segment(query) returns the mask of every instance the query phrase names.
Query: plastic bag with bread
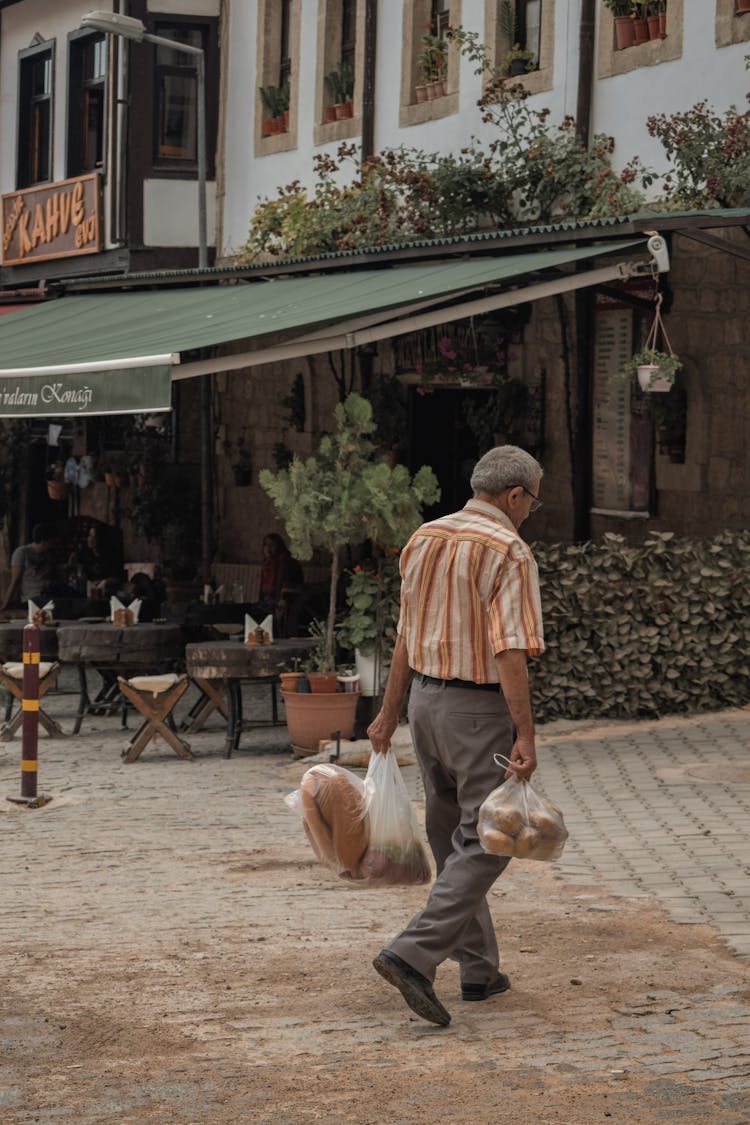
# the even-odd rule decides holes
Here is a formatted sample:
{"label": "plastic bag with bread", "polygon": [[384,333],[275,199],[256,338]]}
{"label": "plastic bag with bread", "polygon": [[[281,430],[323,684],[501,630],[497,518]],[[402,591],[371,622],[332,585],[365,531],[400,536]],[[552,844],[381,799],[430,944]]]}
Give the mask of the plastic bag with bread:
{"label": "plastic bag with bread", "polygon": [[528,781],[521,781],[512,776],[489,794],[479,809],[478,820],[478,836],[485,852],[503,856],[544,861],[560,859],[568,836],[561,810],[536,792]]}
{"label": "plastic bag with bread", "polygon": [[345,879],[360,878],[359,867],[369,845],[369,823],[365,808],[364,782],[352,772],[336,765],[320,764],[308,769],[301,780],[299,788],[285,798],[286,803],[300,812],[305,833],[318,859],[336,874]]}
{"label": "plastic bag with bread", "polygon": [[370,840],[368,849],[359,866],[359,877],[371,886],[384,885],[416,885],[428,883],[433,875],[420,837],[416,816],[399,768],[396,754],[390,750],[387,754],[372,753],[364,785],[366,809],[369,821]]}

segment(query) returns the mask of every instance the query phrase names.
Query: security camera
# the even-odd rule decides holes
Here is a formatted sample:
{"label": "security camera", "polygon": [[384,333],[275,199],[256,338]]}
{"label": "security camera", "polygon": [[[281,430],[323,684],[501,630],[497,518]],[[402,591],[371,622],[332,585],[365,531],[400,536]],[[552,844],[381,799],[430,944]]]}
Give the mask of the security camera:
{"label": "security camera", "polygon": [[659,273],[669,272],[670,266],[669,254],[665,239],[657,234],[648,237],[647,247],[651,255]]}

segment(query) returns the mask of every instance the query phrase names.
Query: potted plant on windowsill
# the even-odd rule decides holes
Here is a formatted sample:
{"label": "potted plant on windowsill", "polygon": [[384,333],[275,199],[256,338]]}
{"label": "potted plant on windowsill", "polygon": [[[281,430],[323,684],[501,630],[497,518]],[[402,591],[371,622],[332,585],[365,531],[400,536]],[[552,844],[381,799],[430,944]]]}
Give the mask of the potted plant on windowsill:
{"label": "potted plant on windowsill", "polygon": [[330,121],[347,119],[353,116],[354,70],[351,64],[342,60],[336,68],[324,77],[324,82],[331,102],[326,108],[326,120]]}
{"label": "potted plant on windowsill", "polygon": [[515,43],[511,49],[504,53],[500,61],[500,70],[504,75],[512,77],[518,77],[523,75],[533,69],[533,63],[534,57],[533,53],[529,50],[521,48],[520,43]]}
{"label": "potted plant on windowsill", "polygon": [[[378,458],[377,449],[370,436],[376,428],[370,403],[357,394],[351,394],[335,408],[335,431],[322,437],[315,453],[304,461],[295,456],[289,467],[278,471],[262,470],[259,482],[271,498],[285,528],[291,552],[300,562],[310,559],[315,548],[325,551],[331,561],[328,611],[325,629],[325,658],[335,668],[335,644],[336,600],[341,553],[346,544],[357,544],[369,538],[400,548],[422,519],[422,504],[435,502],[440,493],[432,470],[424,466],[412,477],[402,464],[391,468]],[[358,693],[337,693],[350,704],[340,727],[343,737],[350,737],[353,731]],[[290,729],[293,744],[304,747],[304,732]],[[294,693],[294,707],[303,698],[302,693]],[[317,741],[313,739],[312,751],[317,750]],[[287,709],[288,725],[293,717]]]}
{"label": "potted plant on windowsill", "polygon": [[635,41],[634,19],[633,21],[634,8],[633,0],[603,0],[604,5],[613,13],[615,37],[615,46],[618,51],[634,45]]}
{"label": "potted plant on windowsill", "polygon": [[277,135],[286,131],[285,110],[288,115],[289,99],[288,85],[283,87],[271,86],[259,88],[261,101],[266,112],[263,119],[262,130],[264,136],[270,136]]}
{"label": "potted plant on windowsill", "polygon": [[421,49],[418,61],[418,71],[419,83],[415,88],[417,101],[432,100],[438,97],[442,97],[446,92],[447,68],[447,43],[442,36],[426,33],[421,36]]}

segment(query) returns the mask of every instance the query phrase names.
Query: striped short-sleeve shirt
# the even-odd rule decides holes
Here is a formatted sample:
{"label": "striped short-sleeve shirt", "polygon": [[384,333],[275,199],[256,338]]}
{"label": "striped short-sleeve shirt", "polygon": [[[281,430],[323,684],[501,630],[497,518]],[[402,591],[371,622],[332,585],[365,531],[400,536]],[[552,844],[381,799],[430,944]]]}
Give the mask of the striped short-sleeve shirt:
{"label": "striped short-sleeve shirt", "polygon": [[412,670],[442,679],[460,679],[481,682],[498,682],[494,654],[518,648],[536,656],[545,650],[537,568],[532,552],[508,518],[490,503],[472,499],[459,511],[419,527],[401,553],[401,607],[398,631],[404,638]]}

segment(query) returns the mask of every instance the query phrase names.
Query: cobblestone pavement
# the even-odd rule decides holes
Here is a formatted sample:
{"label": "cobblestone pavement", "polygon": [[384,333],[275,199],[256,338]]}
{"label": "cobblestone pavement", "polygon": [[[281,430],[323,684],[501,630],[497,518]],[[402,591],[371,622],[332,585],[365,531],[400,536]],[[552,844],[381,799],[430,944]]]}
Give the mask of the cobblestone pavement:
{"label": "cobblestone pavement", "polygon": [[[423,899],[423,888],[346,893],[313,862],[301,832],[281,803],[304,769],[288,755],[286,729],[265,727],[243,736],[243,750],[226,761],[218,726],[191,738],[197,762],[184,763],[165,747],[148,747],[138,763],[123,766],[118,755],[127,738],[115,718],[87,719],[80,737],[63,741],[40,738],[40,790],[54,797],[47,807],[32,812],[3,801],[0,811],[0,967],[4,981],[0,1038],[0,1122],[10,1123],[268,1123],[461,1121],[527,1123],[529,1116],[502,1112],[514,1090],[539,1093],[538,1124],[573,1125],[606,1118],[627,1125],[684,1118],[706,1125],[746,1125],[750,1120],[750,991],[744,965],[750,953],[750,710],[732,710],[704,716],[628,724],[556,724],[540,731],[539,787],[563,808],[571,837],[560,864],[514,864],[493,891],[493,915],[512,902],[513,988],[501,1010],[467,1004],[441,1033],[384,1005],[381,983],[362,966]],[[450,1062],[487,1090],[487,1115],[444,1113],[447,1082],[409,1091],[424,1064],[412,1053],[417,1042],[421,1058],[441,1059],[450,1044]],[[568,964],[565,994],[540,995],[534,986],[534,955],[555,956],[545,943],[544,888],[551,908],[580,940]],[[672,923],[662,946],[647,950],[655,983],[626,987],[645,951],[616,936],[640,910],[662,907]],[[322,1007],[313,1020],[299,1016],[299,989],[314,995],[323,963],[366,983],[338,1008]],[[322,1111],[284,1108],[303,1076],[339,1082],[342,1105]],[[375,1105],[351,1110],[351,1099],[390,1066],[407,1085],[393,1114]],[[158,981],[163,1059],[159,1073],[127,1062],[148,1030]],[[0,745],[0,798],[20,792],[20,741]],[[660,986],[677,947],[675,932],[694,934],[684,979]],[[551,1077],[580,1091],[581,1115],[565,1115],[554,1098],[543,1101]],[[609,1109],[583,1116],[588,1081],[609,1083]],[[626,982],[615,1006],[605,1004],[596,982],[607,972]],[[55,692],[46,705],[69,728],[75,697]],[[287,1097],[268,1109],[263,1100],[271,1072],[288,1083]],[[280,972],[280,935],[298,950],[294,980]],[[515,1059],[510,1073],[498,1069],[498,1043]],[[223,983],[233,969],[247,977],[247,991]],[[128,1004],[133,1026],[104,1018]],[[602,958],[599,942],[614,935],[616,952]],[[417,769],[405,767],[407,782],[418,799]],[[50,1011],[47,996],[66,997],[64,1010]],[[189,1037],[189,1065],[177,1048]],[[267,707],[267,691],[251,705]],[[723,957],[721,974],[708,971]]]}

